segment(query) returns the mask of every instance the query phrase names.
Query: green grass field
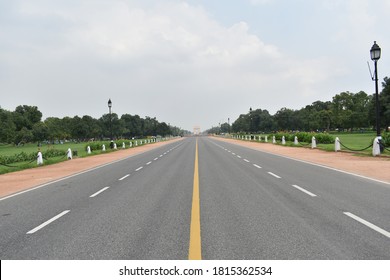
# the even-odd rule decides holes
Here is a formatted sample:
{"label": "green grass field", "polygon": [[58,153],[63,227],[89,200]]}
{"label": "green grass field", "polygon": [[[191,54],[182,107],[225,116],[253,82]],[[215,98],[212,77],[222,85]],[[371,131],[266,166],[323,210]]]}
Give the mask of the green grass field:
{"label": "green grass field", "polygon": [[[87,154],[86,147],[88,143],[84,142],[77,143],[71,142],[66,142],[63,144],[44,144],[40,147],[35,143],[30,143],[23,146],[18,147],[13,145],[0,145],[0,156],[13,156],[22,153],[30,154],[31,153],[38,153],[38,147],[43,154],[50,149],[54,149],[63,151],[65,155],[66,151],[70,148],[74,154],[75,150],[77,153],[77,157],[83,157],[97,155],[103,152],[100,150],[92,150],[92,154]],[[0,174],[2,174],[21,170],[31,168],[38,167],[36,160],[32,161],[28,161],[20,162],[15,162],[4,164],[0,161]],[[58,157],[52,157],[48,159],[44,159],[44,165],[48,165],[68,160],[67,159],[66,156],[57,156]],[[107,142],[106,147],[106,152],[113,152],[116,150],[111,150],[109,146],[109,141],[104,141]],[[129,148],[129,140],[125,140],[126,148]],[[141,140],[145,143],[145,139],[141,139],[137,139],[139,146]],[[133,148],[136,140],[131,140],[133,143]],[[121,145],[118,146],[118,150],[121,149]],[[116,141],[121,143],[123,141]]]}
{"label": "green grass field", "polygon": [[[374,139],[377,135],[374,133],[342,133],[340,134],[331,134],[338,138],[339,136],[340,141],[346,148],[342,146],[341,149],[348,151],[347,147],[348,148],[354,150],[360,150],[366,148],[372,144]],[[321,148],[325,150],[334,151],[334,144],[318,144],[319,148]],[[372,154],[372,147],[369,148],[363,151],[358,151],[364,154]]]}

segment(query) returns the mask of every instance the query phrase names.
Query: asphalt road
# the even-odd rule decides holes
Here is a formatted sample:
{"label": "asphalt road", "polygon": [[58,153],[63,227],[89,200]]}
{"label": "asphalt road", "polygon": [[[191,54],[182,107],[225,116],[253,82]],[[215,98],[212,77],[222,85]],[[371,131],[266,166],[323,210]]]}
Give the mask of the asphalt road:
{"label": "asphalt road", "polygon": [[[0,259],[188,259],[190,242],[194,235],[199,235],[200,245],[197,249],[204,259],[390,259],[390,185],[336,171],[222,142],[205,137],[191,137],[132,157],[10,198],[0,200]],[[199,219],[201,232],[192,231],[192,223]],[[199,218],[194,215],[193,206],[199,204]],[[195,198],[194,187],[199,187],[199,202]]]}

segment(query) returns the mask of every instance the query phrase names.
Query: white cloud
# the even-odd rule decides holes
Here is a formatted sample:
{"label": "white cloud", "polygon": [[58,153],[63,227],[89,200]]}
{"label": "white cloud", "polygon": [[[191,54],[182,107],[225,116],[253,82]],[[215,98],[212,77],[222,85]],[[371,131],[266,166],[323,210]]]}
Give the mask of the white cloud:
{"label": "white cloud", "polygon": [[[228,27],[221,25],[202,8],[182,2],[172,2],[144,7],[123,1],[90,1],[80,2],[76,1],[59,8],[53,4],[38,5],[24,2],[21,14],[28,15],[29,21],[42,23],[30,30],[39,36],[38,40],[26,39],[22,30],[15,43],[30,46],[24,48],[23,53],[12,51],[8,54],[12,77],[10,81],[1,81],[2,90],[24,96],[34,96],[35,103],[47,116],[80,115],[88,114],[99,118],[106,111],[105,103],[109,96],[113,99],[115,111],[119,114],[127,113],[154,116],[161,120],[189,129],[199,123],[204,129],[229,117],[232,121],[249,107],[268,109],[274,112],[284,106],[295,108],[315,101],[307,96],[315,98],[325,91],[322,86],[335,76],[343,74],[343,70],[333,71],[336,62],[328,57],[304,59],[292,58],[281,52],[277,46],[269,44],[250,32],[249,24],[243,21]],[[71,109],[64,111],[65,103],[73,99]],[[57,22],[50,33],[46,23]],[[20,99],[12,101],[19,105]],[[49,38],[42,40],[49,33]]]}

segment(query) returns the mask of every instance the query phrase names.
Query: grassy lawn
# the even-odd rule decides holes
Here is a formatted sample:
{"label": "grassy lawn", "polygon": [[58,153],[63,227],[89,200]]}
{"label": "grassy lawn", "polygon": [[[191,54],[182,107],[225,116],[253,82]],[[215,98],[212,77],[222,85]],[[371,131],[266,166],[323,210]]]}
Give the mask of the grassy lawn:
{"label": "grassy lawn", "polygon": [[[19,147],[12,145],[1,145],[0,148],[0,155],[7,156],[11,156],[23,152],[27,153],[38,152],[38,147],[37,143],[29,143]],[[67,142],[69,143],[59,144],[55,144],[51,145],[43,144],[40,148],[42,152],[46,151],[49,149],[54,149],[62,150],[65,152],[69,147],[73,150],[81,151],[84,150],[84,147],[86,143],[79,143]]]}
{"label": "grassy lawn", "polygon": [[[341,150],[345,151],[358,152],[364,154],[371,155],[372,153],[372,147],[362,151],[350,151],[353,150],[359,150],[364,149],[371,145],[376,135],[375,133],[341,133],[339,134],[331,134],[334,135],[332,136],[339,137],[340,141],[345,147],[341,146]],[[334,144],[317,144],[318,148],[329,151],[334,151]],[[389,154],[388,151],[387,154]]]}
{"label": "grassy lawn", "polygon": [[[40,148],[41,152],[45,155],[45,152],[51,149],[62,150],[65,154],[69,147],[73,153],[77,150],[77,157],[83,157],[97,155],[103,152],[100,150],[93,150],[91,154],[87,154],[86,147],[88,143],[84,142],[77,143],[71,142],[66,142],[62,144],[44,144],[40,147],[35,143],[30,143],[23,146],[18,147],[13,145],[0,145],[0,156],[13,156],[19,154],[23,152],[27,154],[35,153],[36,155],[38,152],[38,148]],[[6,166],[0,163],[0,174],[8,173],[25,169],[37,167],[37,163],[35,159],[33,162],[29,161],[9,163]],[[48,159],[44,159],[44,165],[52,164],[67,160],[66,156],[57,156],[59,157],[52,157]],[[104,141],[107,142],[106,147],[106,152],[113,152],[116,150],[111,150],[109,146],[109,141]],[[129,140],[125,140],[126,148],[129,148]],[[139,146],[141,140],[145,144],[145,139],[137,139]],[[135,140],[131,140],[133,143],[133,148],[135,145]],[[118,146],[118,150],[122,148],[122,145]],[[122,141],[118,141],[118,143],[122,143]]]}

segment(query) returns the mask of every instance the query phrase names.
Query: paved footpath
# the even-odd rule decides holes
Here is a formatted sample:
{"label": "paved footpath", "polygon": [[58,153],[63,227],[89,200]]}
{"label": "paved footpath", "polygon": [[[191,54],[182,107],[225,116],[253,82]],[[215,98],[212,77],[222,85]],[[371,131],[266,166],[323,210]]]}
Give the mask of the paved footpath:
{"label": "paved footpath", "polygon": [[145,145],[132,148],[89,157],[81,158],[77,158],[56,164],[38,167],[0,175],[0,198],[38,186],[81,172],[112,162],[139,154],[165,145],[173,142],[182,140],[182,138],[177,138],[172,140]]}

